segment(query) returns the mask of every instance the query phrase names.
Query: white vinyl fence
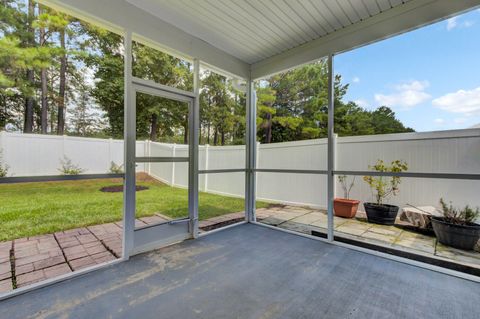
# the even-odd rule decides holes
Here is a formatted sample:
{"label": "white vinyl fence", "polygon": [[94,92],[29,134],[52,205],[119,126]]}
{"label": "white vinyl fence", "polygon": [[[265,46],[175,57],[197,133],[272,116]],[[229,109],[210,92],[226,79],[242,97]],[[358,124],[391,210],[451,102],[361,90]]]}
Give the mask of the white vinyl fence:
{"label": "white vinyl fence", "polygon": [[[480,174],[480,129],[461,130],[423,133],[412,133],[336,138],[336,170],[354,170],[365,171],[379,159],[389,162],[398,159],[406,160],[410,172]],[[119,140],[21,134],[0,132],[0,147],[3,151],[4,162],[10,166],[9,173],[14,176],[59,175],[60,159],[66,156],[88,173],[107,173],[112,162],[123,164],[123,141]],[[276,173],[257,173],[257,199],[326,208],[327,176],[319,175]],[[408,203],[419,206],[426,205],[437,205],[440,198],[462,205],[480,206],[480,181],[472,181],[414,178],[403,178],[398,196],[389,198],[390,203],[402,206]],[[257,168],[327,170],[327,139],[314,140],[269,144],[257,144]],[[245,168],[245,146],[210,146],[200,146],[199,170],[241,168]],[[244,173],[222,173],[218,174],[201,174],[199,184],[202,191],[244,197]],[[138,171],[143,171],[168,184],[180,187],[188,187],[188,163],[148,163],[137,166]],[[142,141],[137,143],[137,156],[152,156],[183,157],[188,156],[188,146]],[[357,176],[350,197],[368,202],[372,200],[371,192],[361,176]],[[343,196],[341,188],[337,182],[336,192],[339,197]]]}

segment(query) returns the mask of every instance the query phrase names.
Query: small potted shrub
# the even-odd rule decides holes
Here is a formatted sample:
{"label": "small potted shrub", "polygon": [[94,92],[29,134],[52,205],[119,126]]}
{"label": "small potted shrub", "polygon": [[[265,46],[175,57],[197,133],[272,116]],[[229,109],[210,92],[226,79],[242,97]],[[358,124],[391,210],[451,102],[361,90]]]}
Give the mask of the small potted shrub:
{"label": "small potted shrub", "polygon": [[336,216],[341,217],[347,218],[351,218],[355,217],[360,201],[356,200],[352,200],[349,198],[350,192],[355,182],[355,175],[352,179],[351,183],[348,183],[348,176],[342,175],[337,177],[342,187],[344,194],[344,198],[334,198],[334,211]]}
{"label": "small potted shrub", "polygon": [[454,208],[451,202],[448,206],[441,198],[440,202],[443,212],[443,217],[432,217],[432,223],[433,229],[437,238],[440,243],[456,248],[466,250],[473,250],[480,237],[480,225],[474,222],[480,215],[479,209],[474,210],[467,205],[466,207],[462,209]]}
{"label": "small potted shrub", "polygon": [[[394,225],[399,208],[400,207],[392,205],[386,204],[383,201],[391,195],[396,196],[399,191],[399,185],[401,181],[400,177],[395,176],[391,177],[385,176],[364,176],[363,179],[369,185],[376,200],[374,203],[370,202],[363,203],[366,212],[368,221],[374,223],[386,225]],[[383,160],[377,160],[376,164],[368,167],[378,172],[402,172],[407,170],[408,166],[406,162],[402,160],[398,160],[392,161],[390,165],[386,165]]]}

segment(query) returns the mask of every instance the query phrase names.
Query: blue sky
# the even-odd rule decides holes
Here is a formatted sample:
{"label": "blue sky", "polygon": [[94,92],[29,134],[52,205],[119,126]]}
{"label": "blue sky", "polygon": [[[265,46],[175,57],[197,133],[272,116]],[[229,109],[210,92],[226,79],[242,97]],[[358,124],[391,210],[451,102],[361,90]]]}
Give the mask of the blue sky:
{"label": "blue sky", "polygon": [[345,100],[355,101],[365,108],[372,109],[382,105],[390,106],[404,124],[418,131],[429,131],[467,128],[480,124],[480,8],[453,18],[401,35],[336,56],[335,61],[335,72],[342,75],[344,83],[351,83]]}

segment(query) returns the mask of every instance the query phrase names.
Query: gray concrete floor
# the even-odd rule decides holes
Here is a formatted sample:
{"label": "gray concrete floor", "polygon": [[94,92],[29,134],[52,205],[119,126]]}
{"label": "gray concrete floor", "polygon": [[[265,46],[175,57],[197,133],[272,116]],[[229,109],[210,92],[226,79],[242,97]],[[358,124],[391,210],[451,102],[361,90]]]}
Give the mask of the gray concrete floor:
{"label": "gray concrete floor", "polygon": [[480,284],[294,235],[254,225],[247,224],[222,231],[205,237],[134,257],[129,261],[67,281],[0,302],[0,318],[233,318],[478,318],[480,311]]}

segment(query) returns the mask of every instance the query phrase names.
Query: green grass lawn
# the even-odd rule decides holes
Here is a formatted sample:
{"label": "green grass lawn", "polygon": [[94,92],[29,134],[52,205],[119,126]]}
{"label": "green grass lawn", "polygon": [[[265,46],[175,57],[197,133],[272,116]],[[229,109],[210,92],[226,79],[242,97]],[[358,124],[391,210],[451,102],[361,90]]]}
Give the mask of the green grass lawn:
{"label": "green grass lawn", "polygon": [[[122,217],[123,193],[105,193],[100,191],[101,187],[121,184],[121,180],[104,179],[102,180],[90,180],[5,184],[0,185],[0,241],[54,232],[79,227],[116,221],[120,221]],[[187,190],[173,187],[154,181],[143,181],[136,184],[150,187],[149,189],[137,192],[137,217],[148,216],[158,212],[171,218],[188,217],[188,211]],[[201,220],[233,212],[239,212],[244,210],[244,199],[235,198],[205,193],[199,193],[199,216]],[[258,207],[267,207],[267,203],[257,202]]]}

